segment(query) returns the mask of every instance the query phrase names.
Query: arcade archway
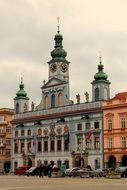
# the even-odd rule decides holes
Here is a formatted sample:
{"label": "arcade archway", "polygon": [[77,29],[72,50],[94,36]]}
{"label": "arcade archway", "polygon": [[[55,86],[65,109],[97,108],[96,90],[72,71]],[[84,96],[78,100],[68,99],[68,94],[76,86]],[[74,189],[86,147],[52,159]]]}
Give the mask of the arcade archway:
{"label": "arcade archway", "polygon": [[115,168],[116,166],[116,158],[114,156],[110,156],[109,158],[108,165],[109,168]]}
{"label": "arcade archway", "polygon": [[121,160],[122,164],[121,162],[122,166],[127,166],[127,155],[125,155],[122,157],[122,162]]}

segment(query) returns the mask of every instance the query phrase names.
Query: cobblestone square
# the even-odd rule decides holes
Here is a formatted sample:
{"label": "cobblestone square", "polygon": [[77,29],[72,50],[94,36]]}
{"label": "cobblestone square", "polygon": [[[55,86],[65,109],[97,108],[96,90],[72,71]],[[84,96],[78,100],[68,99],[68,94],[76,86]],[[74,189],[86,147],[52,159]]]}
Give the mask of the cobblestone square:
{"label": "cobblestone square", "polygon": [[17,176],[12,176],[14,175],[10,176],[0,176],[0,190],[114,190],[127,190],[127,179],[115,179],[95,178],[67,178],[69,177],[61,178],[50,178],[46,177],[42,178],[37,177]]}

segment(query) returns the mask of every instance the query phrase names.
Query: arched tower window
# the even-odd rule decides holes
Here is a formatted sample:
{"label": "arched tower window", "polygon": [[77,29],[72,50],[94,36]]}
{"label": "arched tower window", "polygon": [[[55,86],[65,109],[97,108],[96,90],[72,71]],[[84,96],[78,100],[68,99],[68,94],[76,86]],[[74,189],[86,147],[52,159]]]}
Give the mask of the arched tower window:
{"label": "arched tower window", "polygon": [[20,113],[19,112],[19,103],[16,103],[16,114]]}
{"label": "arched tower window", "polygon": [[63,99],[62,93],[59,93],[58,96],[58,106],[62,106],[63,105],[63,101],[62,97]]}
{"label": "arched tower window", "polygon": [[48,95],[46,95],[44,101],[44,108],[47,109],[48,109],[49,102],[49,98]]}
{"label": "arched tower window", "polygon": [[96,88],[95,91],[95,101],[99,101],[99,88]]}
{"label": "arched tower window", "polygon": [[104,100],[107,100],[108,98],[108,93],[107,88],[104,88]]}
{"label": "arched tower window", "polygon": [[51,99],[51,107],[54,108],[55,106],[55,96],[56,95],[52,94]]}

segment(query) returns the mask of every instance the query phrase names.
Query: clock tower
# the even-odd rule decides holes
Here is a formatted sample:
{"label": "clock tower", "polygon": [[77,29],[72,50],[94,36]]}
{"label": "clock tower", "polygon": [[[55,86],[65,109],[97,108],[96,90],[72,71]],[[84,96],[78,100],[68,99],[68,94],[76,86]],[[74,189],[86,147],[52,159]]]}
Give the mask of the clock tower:
{"label": "clock tower", "polygon": [[42,92],[42,99],[40,104],[38,107],[38,109],[46,109],[58,107],[68,105],[70,101],[69,100],[70,97],[69,92],[69,64],[70,62],[66,60],[67,52],[63,49],[62,40],[63,42],[63,37],[60,33],[59,27],[59,23],[58,21],[57,32],[57,33],[54,38],[55,42],[55,45],[53,51],[51,51],[51,55],[52,59],[48,62],[49,68],[49,73],[48,82],[44,83],[42,87],[41,86]]}

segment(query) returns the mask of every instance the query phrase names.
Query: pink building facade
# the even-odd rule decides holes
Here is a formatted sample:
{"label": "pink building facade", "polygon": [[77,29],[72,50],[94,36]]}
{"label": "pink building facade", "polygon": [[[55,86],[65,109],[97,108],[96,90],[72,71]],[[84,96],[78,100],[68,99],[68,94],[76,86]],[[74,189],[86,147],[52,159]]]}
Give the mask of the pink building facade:
{"label": "pink building facade", "polygon": [[103,117],[104,135],[104,167],[109,168],[113,168],[121,166],[127,166],[127,92],[121,92],[123,93],[118,93],[115,97],[103,103]]}

